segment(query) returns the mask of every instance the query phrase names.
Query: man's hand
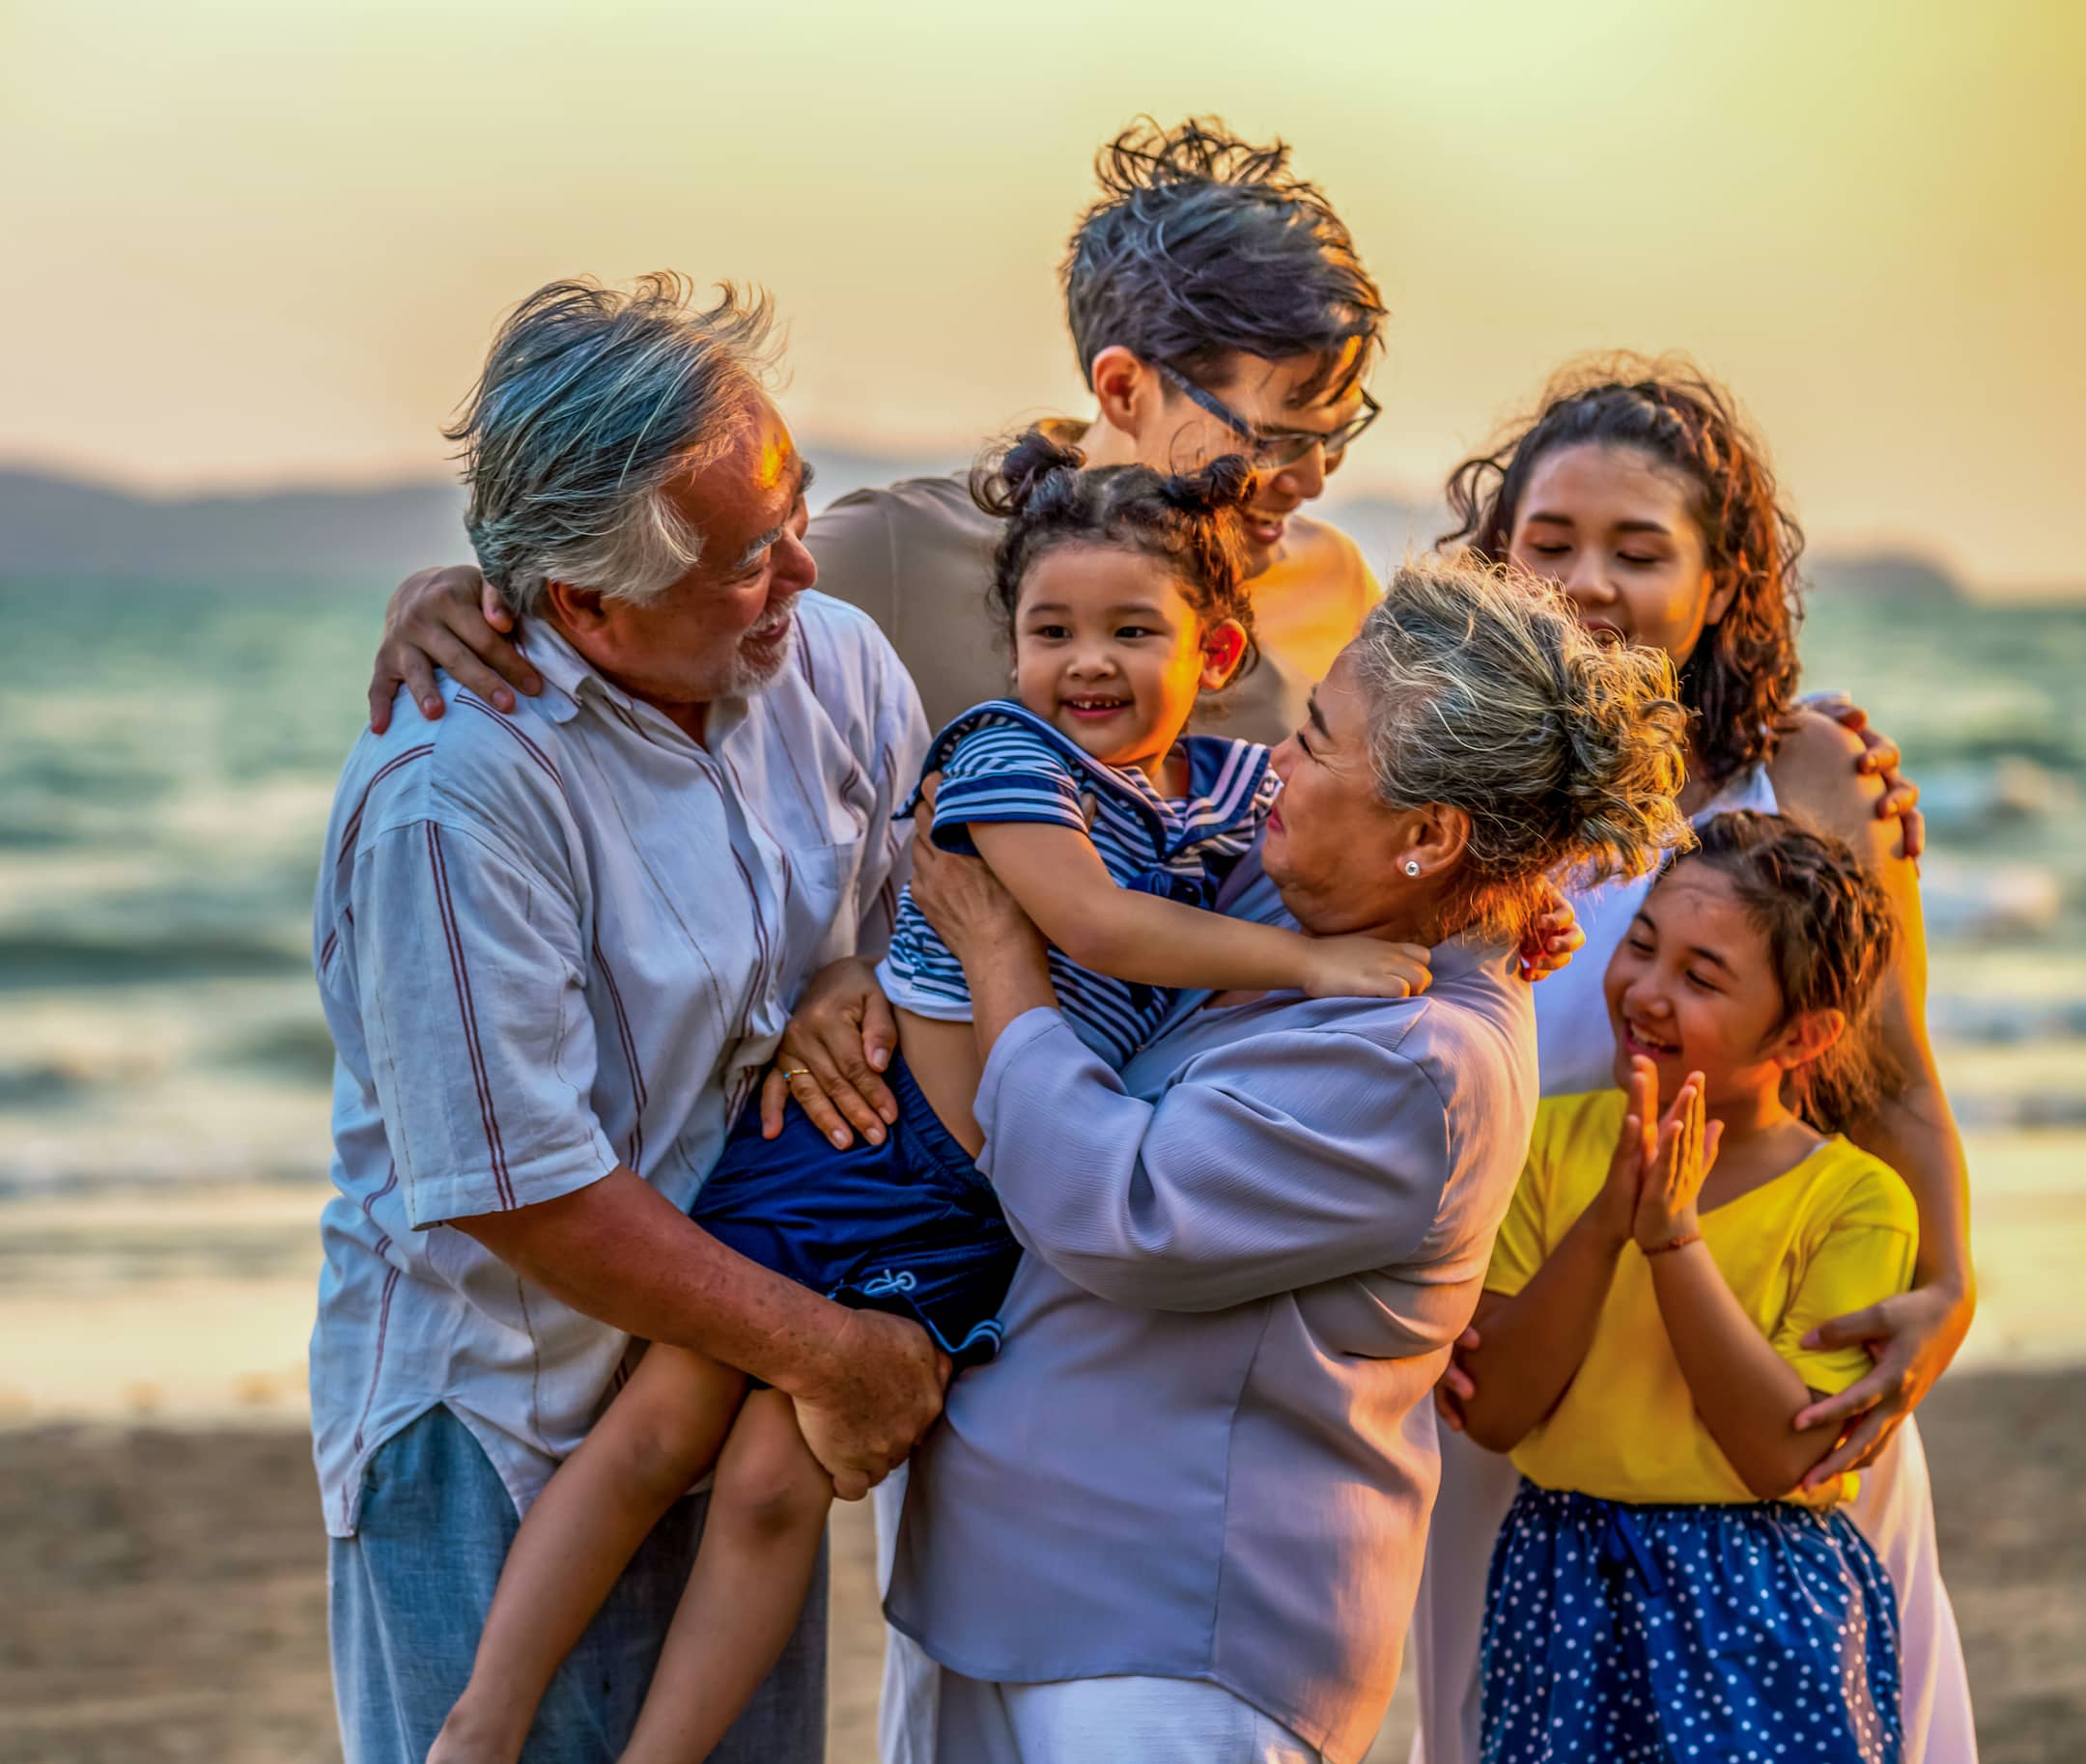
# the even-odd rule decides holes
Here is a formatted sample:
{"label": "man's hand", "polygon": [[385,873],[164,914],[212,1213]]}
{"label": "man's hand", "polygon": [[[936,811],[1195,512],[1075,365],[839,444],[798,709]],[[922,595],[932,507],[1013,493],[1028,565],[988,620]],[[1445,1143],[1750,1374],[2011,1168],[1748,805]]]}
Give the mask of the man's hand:
{"label": "man's hand", "polygon": [[1810,1331],[1802,1341],[1805,1349],[1835,1348],[1858,1343],[1867,1348],[1875,1363],[1872,1371],[1842,1392],[1802,1409],[1792,1422],[1798,1432],[1824,1425],[1846,1429],[1844,1439],[1807,1475],[1802,1486],[1808,1491],[1873,1463],[1955,1357],[1975,1312],[1967,1295],[1937,1281],[1830,1321]]}
{"label": "man's hand", "polygon": [[427,718],[440,718],[444,707],[434,677],[437,667],[504,713],[513,711],[516,700],[508,685],[530,696],[542,691],[542,681],[521,651],[507,639],[516,622],[475,566],[458,565],[422,571],[409,577],[391,598],[368,692],[371,731],[381,736],[388,728],[397,686],[407,685]]}
{"label": "man's hand", "polygon": [[1920,787],[1901,774],[1902,752],[1896,742],[1870,724],[1866,712],[1842,693],[1818,693],[1799,702],[1859,737],[1865,751],[1856,759],[1856,770],[1863,775],[1880,776],[1886,788],[1874,812],[1878,820],[1898,819],[1902,822],[1903,853],[1907,861],[1917,862],[1925,848],[1924,817],[1917,808]]}
{"label": "man's hand", "polygon": [[850,956],[829,965],[809,981],[787,1026],[761,1092],[762,1136],[772,1139],[780,1134],[786,1103],[793,1095],[809,1119],[841,1150],[850,1146],[857,1131],[872,1145],[881,1145],[898,1114],[896,1100],[882,1078],[898,1042],[895,1019],[868,962]]}
{"label": "man's hand", "polygon": [[833,1343],[832,1374],[794,1391],[799,1426],[807,1444],[832,1480],[836,1498],[858,1501],[904,1460],[940,1414],[952,1363],[918,1324],[884,1312],[850,1310]]}

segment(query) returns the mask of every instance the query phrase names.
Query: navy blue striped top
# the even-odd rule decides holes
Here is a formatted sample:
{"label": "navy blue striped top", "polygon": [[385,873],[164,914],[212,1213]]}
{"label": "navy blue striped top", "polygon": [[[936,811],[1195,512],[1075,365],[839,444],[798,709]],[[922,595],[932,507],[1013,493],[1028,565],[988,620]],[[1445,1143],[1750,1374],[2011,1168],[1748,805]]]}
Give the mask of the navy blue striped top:
{"label": "navy blue striped top", "polygon": [[[1262,744],[1197,735],[1182,738],[1190,786],[1183,799],[1165,798],[1141,771],[1105,766],[1019,703],[996,700],[962,714],[937,736],[921,771],[944,773],[934,812],[934,836],[943,850],[976,856],[968,827],[973,823],[1038,823],[1063,826],[1087,834],[1118,884],[1209,910],[1221,882],[1257,840],[1279,786]],[[1076,967],[1054,948],[1049,955],[1054,982],[1064,1015],[1083,1041],[1113,1066],[1119,1066],[1155,1032],[1177,994],[1173,990],[1119,980]],[[973,1011],[961,966],[906,890],[901,899],[889,950],[877,972],[890,1002],[928,1019],[969,1022]],[[921,800],[916,788],[899,814],[910,815]]]}

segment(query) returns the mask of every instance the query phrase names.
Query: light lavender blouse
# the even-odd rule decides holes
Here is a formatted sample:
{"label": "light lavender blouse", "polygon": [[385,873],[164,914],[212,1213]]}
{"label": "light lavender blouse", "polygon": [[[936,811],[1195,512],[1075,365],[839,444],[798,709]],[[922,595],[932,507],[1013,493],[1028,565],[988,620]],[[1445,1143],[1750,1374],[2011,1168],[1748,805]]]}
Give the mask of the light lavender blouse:
{"label": "light lavender blouse", "polygon": [[1008,1342],[999,1359],[952,1386],[944,1421],[916,1454],[887,1610],[944,1666],[980,1680],[1029,1682],[1130,1674],[1211,1680],[1241,1695],[1340,1764],[1363,1753],[1385,1714],[1398,1667],[1439,1469],[1428,1392],[1475,1305],[1493,1236],[1525,1158],[1536,1092],[1532,1006],[1508,951],[1453,942],[1435,949],[1432,990],[1418,1001],[1308,1000],[1294,994],[1189,1014],[1115,1075],[1086,1050],[1054,1009],[1028,1012],[999,1039],[977,1096],[987,1169],[1028,1250],[1003,1310]]}

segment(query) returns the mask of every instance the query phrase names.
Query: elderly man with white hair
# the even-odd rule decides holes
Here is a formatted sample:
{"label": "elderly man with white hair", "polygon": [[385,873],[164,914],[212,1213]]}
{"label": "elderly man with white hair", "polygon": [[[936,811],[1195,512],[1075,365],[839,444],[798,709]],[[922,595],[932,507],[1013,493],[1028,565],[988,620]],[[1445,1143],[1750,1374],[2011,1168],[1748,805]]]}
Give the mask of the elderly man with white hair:
{"label": "elderly man with white hair", "polygon": [[[549,689],[507,715],[448,682],[438,720],[403,701],[385,736],[363,735],[344,770],[320,872],[314,954],[336,1058],[333,1181],[311,1372],[315,1447],[329,1534],[334,1684],[349,1764],[420,1764],[459,1689],[518,1517],[613,1394],[642,1340],[700,1350],[786,1392],[839,1494],[857,1496],[902,1459],[938,1412],[947,1368],[914,1323],[841,1307],[728,1251],[690,1220],[688,1208],[775,1048],[801,981],[832,959],[880,951],[903,861],[890,815],[926,744],[917,695],[868,618],[815,594],[804,534],[807,467],[764,388],[770,314],[732,293],[700,311],[675,278],[651,277],[629,295],[573,282],[540,290],[504,324],[462,422],[473,544]],[[526,1753],[533,1760],[609,1760],[622,1749],[693,1556],[703,1511],[697,1497],[659,1526],[545,1697]],[[824,1590],[763,1692],[716,1757],[785,1764],[823,1752]]]}

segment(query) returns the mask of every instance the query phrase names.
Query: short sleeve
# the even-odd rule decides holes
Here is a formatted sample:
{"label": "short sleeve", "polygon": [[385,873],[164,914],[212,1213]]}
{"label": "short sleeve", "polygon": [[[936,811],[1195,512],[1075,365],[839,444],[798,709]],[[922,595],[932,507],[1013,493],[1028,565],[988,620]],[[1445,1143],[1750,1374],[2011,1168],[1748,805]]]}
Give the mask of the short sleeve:
{"label": "short sleeve", "polygon": [[579,929],[568,893],[472,831],[423,819],[389,827],[369,841],[357,857],[351,894],[360,1013],[371,1069],[409,1217],[415,1228],[546,1201],[598,1182],[619,1163],[591,1108],[596,1051]]}
{"label": "short sleeve", "polygon": [[1874,1160],[1863,1160],[1870,1167],[1846,1191],[1830,1224],[1806,1257],[1785,1315],[1771,1336],[1772,1346],[1811,1387],[1832,1395],[1843,1390],[1873,1369],[1873,1358],[1861,1344],[1832,1350],[1803,1349],[1802,1337],[1818,1325],[1909,1289],[1915,1270],[1917,1244],[1917,1205],[1896,1173]]}
{"label": "short sleeve", "polygon": [[933,831],[938,847],[964,855],[977,854],[967,829],[971,824],[1035,823],[1063,826],[1085,834],[1089,825],[1081,801],[1083,784],[1070,762],[1037,732],[1017,723],[986,721],[961,737],[947,754],[935,802]]}
{"label": "short sleeve", "polygon": [[1539,1108],[1530,1153],[1495,1240],[1491,1259],[1483,1282],[1484,1291],[1506,1297],[1517,1295],[1536,1274],[1554,1246],[1549,1240],[1547,1222],[1556,1158],[1557,1111],[1546,1106]]}

